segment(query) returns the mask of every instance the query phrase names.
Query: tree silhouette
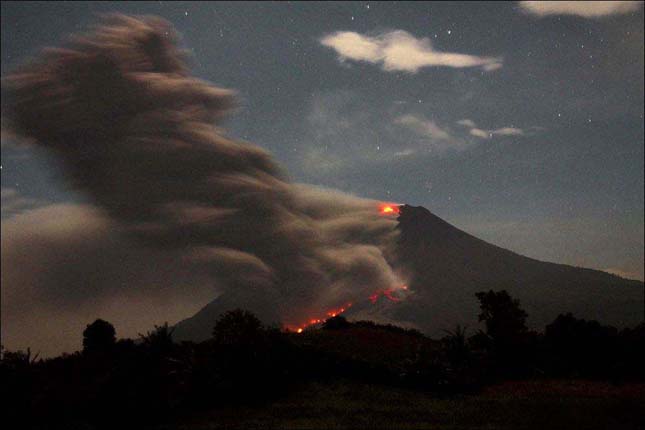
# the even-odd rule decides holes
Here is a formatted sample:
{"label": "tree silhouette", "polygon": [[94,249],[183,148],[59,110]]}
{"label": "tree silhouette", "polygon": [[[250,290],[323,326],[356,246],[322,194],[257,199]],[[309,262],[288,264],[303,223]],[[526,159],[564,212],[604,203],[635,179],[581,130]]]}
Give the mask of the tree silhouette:
{"label": "tree silhouette", "polygon": [[498,345],[511,345],[516,343],[518,339],[524,336],[528,331],[526,324],[527,313],[521,308],[519,300],[513,299],[506,290],[495,292],[491,290],[487,292],[477,292],[476,296],[480,303],[481,312],[479,316],[479,321],[485,322],[487,335]]}
{"label": "tree silhouette", "polygon": [[277,359],[272,343],[273,334],[280,335],[279,331],[274,332],[264,327],[260,320],[251,312],[239,308],[225,313],[217,321],[213,330],[211,359],[204,371],[204,380],[210,379],[215,390],[226,394],[227,399],[249,399],[275,389],[276,377],[281,374],[274,365],[281,362]]}
{"label": "tree silhouette", "polygon": [[14,369],[24,369],[36,363],[38,359],[39,353],[32,357],[31,349],[27,348],[26,353],[21,350],[15,351],[10,351],[5,349],[3,345],[0,348],[0,362],[3,366]]}
{"label": "tree silhouette", "polygon": [[553,370],[559,373],[580,373],[588,375],[600,374],[608,371],[615,360],[615,356],[618,352],[618,331],[613,327],[602,325],[598,322],[575,318],[571,313],[561,314],[550,324],[545,327],[545,341],[551,356]]}
{"label": "tree silhouette", "polygon": [[83,333],[83,350],[86,353],[103,352],[110,350],[114,345],[116,341],[114,326],[108,322],[101,319],[98,319],[87,326]]}
{"label": "tree silhouette", "polygon": [[160,326],[155,325],[153,331],[148,331],[145,335],[139,334],[143,346],[156,355],[167,355],[173,350],[175,345],[172,338],[174,328],[169,327],[168,323],[166,322]]}
{"label": "tree silhouette", "polygon": [[454,365],[462,365],[468,360],[470,353],[470,348],[469,348],[466,334],[468,329],[458,324],[454,330],[454,331],[445,330],[446,335],[442,340],[448,360]]}
{"label": "tree silhouette", "polygon": [[240,309],[236,309],[224,313],[218,320],[215,325],[212,333],[213,339],[217,345],[240,345],[253,343],[261,337],[263,331],[263,327],[261,322],[255,315],[248,311]]}
{"label": "tree silhouette", "polygon": [[493,361],[491,371],[503,375],[517,377],[533,370],[535,358],[535,349],[537,345],[537,334],[529,331],[526,325],[527,314],[520,306],[520,302],[512,297],[504,290],[496,292],[491,290],[487,292],[477,292],[476,296],[480,303],[481,312],[478,319],[486,324],[486,336],[489,340],[487,347]]}
{"label": "tree silhouette", "polygon": [[351,326],[347,319],[341,315],[337,315],[328,319],[323,323],[322,328],[328,330],[334,330],[347,328]]}

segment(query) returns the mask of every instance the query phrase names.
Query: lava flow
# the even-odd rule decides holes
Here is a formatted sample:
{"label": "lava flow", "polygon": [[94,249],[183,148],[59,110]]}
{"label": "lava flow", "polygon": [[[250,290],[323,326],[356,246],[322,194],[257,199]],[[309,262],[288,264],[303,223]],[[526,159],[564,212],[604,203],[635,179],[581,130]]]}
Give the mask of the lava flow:
{"label": "lava flow", "polygon": [[[302,333],[306,328],[323,323],[328,318],[332,318],[343,313],[352,306],[352,303],[347,303],[345,306],[326,312],[326,318],[313,318],[297,327],[287,327],[288,329],[296,332],[297,333]],[[402,299],[394,294],[401,290],[408,291],[408,285],[401,285],[401,286],[377,292],[368,297],[373,305],[382,295],[393,302],[398,302]]]}
{"label": "lava flow", "polygon": [[402,285],[396,288],[392,288],[372,294],[368,299],[374,304],[382,295],[388,299],[393,302],[398,302],[402,300],[393,293],[400,290],[408,291],[408,285]]}
{"label": "lava flow", "polygon": [[[305,328],[318,324],[320,324],[324,322],[326,318],[318,318],[314,318],[301,325],[292,329],[298,333],[302,333]],[[333,310],[328,311],[326,314],[327,318],[332,318],[343,313],[352,306],[352,303],[348,303],[344,306]]]}
{"label": "lava flow", "polygon": [[[402,290],[408,290],[407,285],[403,285],[382,291],[378,291],[367,298],[374,304],[382,295],[393,302],[398,302],[402,299],[396,296],[395,292]],[[379,206],[379,212],[381,215],[388,216],[399,215],[400,211],[400,205],[392,203],[381,203]],[[312,318],[306,322],[298,326],[291,326],[286,329],[301,333],[307,328],[311,326],[323,323],[326,318]],[[353,303],[347,303],[345,306],[326,312],[326,317],[331,318],[341,314],[351,307]]]}

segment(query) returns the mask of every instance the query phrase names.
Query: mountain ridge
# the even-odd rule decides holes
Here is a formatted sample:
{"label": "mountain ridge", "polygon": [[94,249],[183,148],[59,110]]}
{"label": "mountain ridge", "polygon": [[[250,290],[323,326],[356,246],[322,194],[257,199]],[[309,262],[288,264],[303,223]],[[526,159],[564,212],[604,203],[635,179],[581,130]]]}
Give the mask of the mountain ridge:
{"label": "mountain ridge", "polygon": [[[507,290],[514,297],[520,300],[522,307],[529,313],[529,325],[540,329],[552,321],[561,313],[571,312],[578,318],[592,319],[620,327],[635,325],[643,321],[643,282],[624,278],[598,270],[542,261],[516,253],[485,241],[459,229],[421,206],[401,205],[399,209],[398,224],[399,236],[392,263],[409,275],[409,296],[401,302],[393,302],[381,298],[375,307],[367,301],[349,309],[345,314],[349,319],[366,319],[416,328],[431,336],[442,335],[445,330],[453,329],[456,324],[472,327],[477,325],[478,305],[474,293],[484,290]],[[175,332],[178,339],[202,340],[208,337],[217,317],[228,309],[242,307],[255,312],[263,308],[260,303],[241,302],[235,297],[222,295],[207,305],[193,316],[177,323]]]}

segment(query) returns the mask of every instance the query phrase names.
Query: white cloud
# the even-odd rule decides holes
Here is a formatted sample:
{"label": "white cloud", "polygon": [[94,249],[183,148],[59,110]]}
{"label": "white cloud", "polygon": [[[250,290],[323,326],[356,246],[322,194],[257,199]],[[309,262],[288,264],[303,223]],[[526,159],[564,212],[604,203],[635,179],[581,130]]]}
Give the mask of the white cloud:
{"label": "white cloud", "polygon": [[486,131],[481,129],[476,128],[472,128],[470,131],[470,134],[474,136],[482,138],[486,138],[490,137],[489,132]]}
{"label": "white cloud", "polygon": [[335,49],[341,57],[360,61],[377,62],[381,56],[381,47],[378,41],[354,32],[339,32],[326,36],[321,40],[322,45]]}
{"label": "white cloud", "polygon": [[525,131],[519,128],[513,127],[504,127],[496,129],[489,130],[485,130],[477,127],[474,121],[467,119],[463,119],[456,122],[456,123],[465,127],[469,128],[469,134],[476,137],[481,138],[490,138],[494,136],[521,136],[525,135]]}
{"label": "white cloud", "polygon": [[[426,142],[436,149],[442,150],[449,149],[464,149],[468,146],[468,142],[463,139],[463,132],[458,129],[453,133],[446,128],[439,125],[434,121],[415,115],[407,114],[398,117],[394,121],[395,124],[404,126],[416,134],[424,138]],[[503,127],[495,129],[485,129],[479,128],[473,120],[467,119],[456,121],[456,124],[467,128],[470,135],[481,139],[487,139],[497,136],[524,136],[526,132],[522,129],[513,127]]]}
{"label": "white cloud", "polygon": [[425,38],[418,39],[409,33],[402,30],[396,30],[372,37],[353,32],[337,32],[327,35],[320,40],[321,44],[335,50],[342,61],[348,60],[363,61],[375,64],[381,64],[384,71],[403,71],[415,73],[424,67],[440,66],[457,68],[476,67],[481,67],[486,71],[493,71],[503,66],[500,58],[482,57],[464,54],[437,51],[433,48],[429,39]]}
{"label": "white cloud", "polygon": [[396,153],[396,157],[408,156],[418,151],[430,151],[439,154],[449,151],[457,150],[460,151],[466,149],[470,143],[463,139],[453,135],[451,131],[432,120],[417,115],[407,114],[398,117],[393,120],[394,124],[404,127],[421,138],[417,143],[418,149],[405,148],[405,149]]}
{"label": "white cloud", "polygon": [[398,117],[394,122],[397,124],[406,126],[420,135],[431,139],[442,140],[449,140],[453,137],[448,132],[437,125],[434,121],[425,119],[409,114]]}
{"label": "white cloud", "polygon": [[463,119],[456,122],[458,124],[467,127],[472,128],[476,127],[476,125],[473,120],[467,119]]}
{"label": "white cloud", "polygon": [[489,138],[495,136],[523,136],[525,132],[521,129],[513,127],[504,127],[499,129],[489,130],[484,130],[477,128],[473,128],[470,130],[470,134],[477,137],[484,138]]}
{"label": "white cloud", "polygon": [[524,131],[521,129],[513,127],[504,127],[499,129],[493,130],[490,132],[494,135],[511,136],[515,136],[524,135]]}
{"label": "white cloud", "polygon": [[589,18],[595,18],[618,14],[623,14],[635,11],[641,7],[643,3],[639,1],[519,1],[520,6],[524,11],[541,17],[549,15],[574,15]]}

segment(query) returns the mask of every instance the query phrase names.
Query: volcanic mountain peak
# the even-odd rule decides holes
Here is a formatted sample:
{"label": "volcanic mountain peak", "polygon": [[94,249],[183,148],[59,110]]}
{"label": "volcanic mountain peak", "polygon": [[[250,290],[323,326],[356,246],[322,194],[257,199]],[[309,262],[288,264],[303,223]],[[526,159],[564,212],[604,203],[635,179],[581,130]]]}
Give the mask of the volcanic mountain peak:
{"label": "volcanic mountain peak", "polygon": [[445,224],[449,226],[451,225],[435,215],[429,210],[422,206],[415,206],[404,204],[399,207],[399,220],[400,222],[404,221],[409,223],[414,221],[426,223],[433,222],[437,222]]}
{"label": "volcanic mountain peak", "polygon": [[[364,303],[357,303],[345,313],[349,318],[367,319],[417,328],[430,335],[439,335],[459,324],[472,327],[477,325],[478,305],[474,294],[479,291],[506,289],[513,297],[518,298],[529,315],[529,324],[536,328],[542,328],[562,313],[571,312],[578,318],[592,319],[620,327],[638,324],[643,320],[643,282],[624,279],[601,271],[539,261],[526,257],[483,241],[453,226],[423,207],[403,205],[399,208],[398,222],[399,238],[394,252],[396,263],[409,277],[409,294],[406,300],[395,302],[382,298],[373,305],[366,299]],[[236,303],[222,296],[209,304],[194,316],[177,324],[176,336],[180,339],[200,340],[209,333],[220,313],[234,307],[246,307],[254,311],[247,303]]]}
{"label": "volcanic mountain peak", "polygon": [[502,253],[508,258],[519,258],[537,261],[489,243],[484,241],[461,230],[434,214],[429,210],[421,206],[401,205],[398,220],[399,224],[398,228],[401,233],[401,242],[425,243],[426,245],[445,246],[449,243],[460,248],[473,250],[482,248],[489,252],[493,251]]}

